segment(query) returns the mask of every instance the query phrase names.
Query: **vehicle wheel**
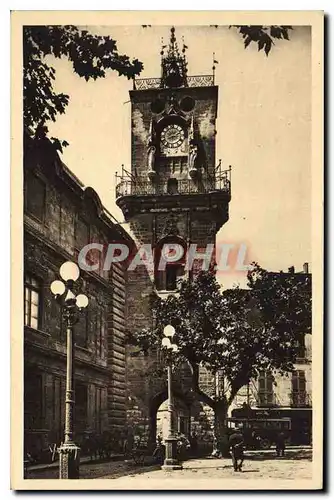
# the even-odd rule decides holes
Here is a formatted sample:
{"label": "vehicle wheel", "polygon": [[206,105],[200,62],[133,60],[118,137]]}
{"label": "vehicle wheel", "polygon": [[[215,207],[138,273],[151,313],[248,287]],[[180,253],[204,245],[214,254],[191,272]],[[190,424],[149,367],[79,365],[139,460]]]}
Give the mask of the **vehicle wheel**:
{"label": "vehicle wheel", "polygon": [[134,459],[136,465],[143,465],[145,457],[143,454],[139,454],[141,455],[136,455]]}
{"label": "vehicle wheel", "polygon": [[260,448],[266,450],[270,449],[271,445],[271,441],[267,438],[261,438],[260,443]]}

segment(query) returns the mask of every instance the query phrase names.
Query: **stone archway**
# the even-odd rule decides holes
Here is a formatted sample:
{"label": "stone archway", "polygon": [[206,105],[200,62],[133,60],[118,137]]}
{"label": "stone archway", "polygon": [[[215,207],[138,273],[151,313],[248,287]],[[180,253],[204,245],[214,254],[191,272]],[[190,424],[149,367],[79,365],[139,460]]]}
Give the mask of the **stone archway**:
{"label": "stone archway", "polygon": [[[158,411],[161,406],[168,398],[168,392],[166,386],[165,388],[152,397],[150,402],[149,415],[150,426],[149,433],[149,442],[152,446],[156,444],[157,422],[157,415]],[[195,399],[191,393],[187,394],[182,391],[178,388],[174,388],[173,393],[174,401],[180,401],[187,410],[190,419],[191,407]]]}

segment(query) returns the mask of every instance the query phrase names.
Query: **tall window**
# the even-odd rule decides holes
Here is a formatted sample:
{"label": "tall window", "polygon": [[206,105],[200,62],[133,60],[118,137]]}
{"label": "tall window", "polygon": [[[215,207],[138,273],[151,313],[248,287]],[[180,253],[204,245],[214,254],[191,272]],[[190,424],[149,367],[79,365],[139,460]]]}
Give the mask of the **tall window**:
{"label": "tall window", "polygon": [[26,181],[25,204],[26,210],[29,214],[42,221],[44,220],[45,204],[46,188],[45,184],[42,179],[35,175],[31,172],[27,172],[26,177]]}
{"label": "tall window", "polygon": [[102,429],[103,410],[102,405],[102,390],[104,390],[100,387],[96,386],[95,399],[95,413],[96,417],[95,424],[97,433],[101,433]]}
{"label": "tall window", "polygon": [[64,403],[65,395],[63,390],[65,380],[58,376],[53,376],[52,391],[52,439],[56,442],[60,442],[63,436],[63,427]]}
{"label": "tall window", "polygon": [[84,310],[79,313],[78,321],[75,327],[75,344],[80,347],[87,348],[88,344],[88,314],[87,310]]}
{"label": "tall window", "polygon": [[297,370],[292,373],[291,385],[292,389],[291,400],[291,404],[294,406],[303,406],[307,405],[306,383],[305,370]]}
{"label": "tall window", "polygon": [[304,359],[306,354],[305,343],[305,335],[303,334],[299,334],[297,340],[296,339],[297,355],[297,360],[300,359]]}
{"label": "tall window", "polygon": [[80,434],[86,430],[87,424],[88,399],[88,389],[86,385],[81,383],[75,382],[75,402],[76,400],[75,409],[75,428],[77,433]]}
{"label": "tall window", "polygon": [[170,194],[178,194],[178,180],[175,178],[169,178],[167,182],[167,193]]}
{"label": "tall window", "polygon": [[44,422],[43,392],[42,374],[31,368],[25,368],[24,379],[24,405],[25,427],[27,429],[38,429],[43,428]]}
{"label": "tall window", "polygon": [[270,372],[264,371],[259,374],[258,383],[258,405],[261,406],[271,405],[274,404],[274,393],[273,389],[274,379],[273,375]]}
{"label": "tall window", "polygon": [[104,353],[105,331],[105,323],[104,310],[101,306],[97,308],[96,319],[96,353],[99,358],[103,358],[104,357]]}
{"label": "tall window", "polygon": [[26,275],[25,278],[24,292],[25,294],[24,311],[25,317],[25,325],[35,329],[38,329],[40,326],[40,321],[41,287],[40,282],[36,279],[30,275]]}

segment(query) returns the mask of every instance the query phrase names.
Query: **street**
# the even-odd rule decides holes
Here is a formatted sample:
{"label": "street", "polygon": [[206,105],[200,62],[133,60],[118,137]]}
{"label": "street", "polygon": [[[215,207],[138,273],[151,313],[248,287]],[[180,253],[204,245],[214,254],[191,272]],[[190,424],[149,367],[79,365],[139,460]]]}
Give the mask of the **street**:
{"label": "street", "polygon": [[[197,480],[243,479],[304,480],[312,479],[312,450],[307,448],[286,449],[286,456],[282,458],[276,458],[274,449],[266,451],[246,451],[243,470],[240,474],[233,471],[231,460],[227,458],[219,459],[210,458],[192,459],[184,462],[182,471],[162,471],[159,466],[136,466],[132,463],[127,463],[123,461],[101,462],[91,462],[83,463],[80,468],[80,478],[85,479],[99,478],[104,479],[112,479],[111,488],[123,488],[136,489],[140,483],[142,489],[144,483],[146,489],[152,489],[166,481],[170,482],[187,481],[188,486],[195,488]],[[59,476],[57,467],[39,471],[30,471],[28,475],[29,479],[55,479]]]}

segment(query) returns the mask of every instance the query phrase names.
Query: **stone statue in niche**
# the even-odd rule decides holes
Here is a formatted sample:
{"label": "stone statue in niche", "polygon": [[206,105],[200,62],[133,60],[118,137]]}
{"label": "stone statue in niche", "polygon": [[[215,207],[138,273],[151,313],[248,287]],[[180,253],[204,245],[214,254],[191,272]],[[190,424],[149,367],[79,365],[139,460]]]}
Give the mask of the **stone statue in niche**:
{"label": "stone statue in niche", "polygon": [[188,162],[189,168],[189,174],[191,178],[195,177],[197,173],[196,163],[198,155],[198,146],[192,142],[191,141],[189,148],[189,154],[188,159],[189,157],[189,164]]}
{"label": "stone statue in niche", "polygon": [[198,146],[193,143],[192,143],[189,148],[189,168],[190,170],[194,168],[195,168],[198,151]]}
{"label": "stone statue in niche", "polygon": [[155,162],[156,148],[154,145],[150,144],[148,148],[148,176],[151,182],[152,182],[156,179]]}
{"label": "stone statue in niche", "polygon": [[155,166],[155,160],[156,148],[154,145],[150,145],[148,148],[148,165],[149,171],[153,171]]}

